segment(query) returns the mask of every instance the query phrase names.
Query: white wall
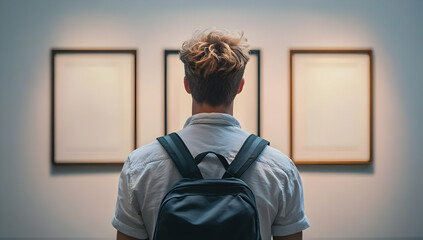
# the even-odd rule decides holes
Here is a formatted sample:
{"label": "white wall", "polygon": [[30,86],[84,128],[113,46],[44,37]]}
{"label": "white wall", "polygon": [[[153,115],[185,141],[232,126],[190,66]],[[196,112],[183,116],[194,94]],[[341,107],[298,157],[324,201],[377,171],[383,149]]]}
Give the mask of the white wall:
{"label": "white wall", "polygon": [[423,66],[423,1],[230,1],[1,1],[0,3],[0,226],[0,238],[15,238],[112,239],[116,231],[110,225],[116,199],[119,167],[52,167],[50,163],[50,48],[55,47],[78,48],[137,48],[139,52],[139,122],[139,143],[144,144],[163,134],[163,49],[178,47],[196,29],[212,26],[244,30],[252,46],[262,50],[262,135],[276,147],[284,151],[288,149],[288,49],[296,48],[374,48],[375,89],[374,162],[371,166],[299,166],[302,175],[306,201],[306,210],[312,226],[305,234],[305,239],[320,239],[423,238],[422,220],[423,216],[423,178],[419,175],[423,168],[423,131],[422,82]]}

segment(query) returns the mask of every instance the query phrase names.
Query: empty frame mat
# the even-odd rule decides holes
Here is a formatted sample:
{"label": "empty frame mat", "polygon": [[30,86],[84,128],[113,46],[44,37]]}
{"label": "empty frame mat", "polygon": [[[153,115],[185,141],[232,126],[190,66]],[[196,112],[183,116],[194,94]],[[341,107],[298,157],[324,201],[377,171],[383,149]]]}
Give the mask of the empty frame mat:
{"label": "empty frame mat", "polygon": [[136,147],[135,136],[135,130],[136,114],[135,110],[136,86],[136,50],[52,50],[53,120],[53,164],[108,163],[123,163],[127,155]]}
{"label": "empty frame mat", "polygon": [[371,162],[372,126],[372,54],[371,50],[290,50],[291,70],[291,157],[295,163],[304,164],[343,164],[366,163]]}
{"label": "empty frame mat", "polygon": [[[180,130],[184,125],[188,117],[192,116],[192,104],[191,95],[186,92],[184,86],[184,65],[179,58],[179,50],[165,50],[165,134]],[[252,50],[250,53],[250,59],[247,64],[244,74],[245,83],[242,92],[236,95],[234,102],[234,109],[233,116],[239,121],[242,128],[247,131],[259,135],[260,133],[260,104],[259,100],[260,82],[260,50]]]}

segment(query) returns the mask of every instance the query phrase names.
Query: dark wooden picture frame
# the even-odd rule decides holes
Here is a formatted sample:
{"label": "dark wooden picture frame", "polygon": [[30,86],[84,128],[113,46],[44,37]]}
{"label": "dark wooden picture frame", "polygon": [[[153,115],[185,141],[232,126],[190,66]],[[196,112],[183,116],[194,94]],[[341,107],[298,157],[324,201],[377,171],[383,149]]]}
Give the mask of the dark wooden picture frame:
{"label": "dark wooden picture frame", "polygon": [[[169,123],[171,121],[169,115],[171,115],[169,112],[171,107],[169,105],[169,96],[174,90],[169,86],[171,81],[170,78],[170,72],[169,68],[171,67],[169,61],[170,57],[177,57],[179,54],[179,50],[165,50],[164,53],[164,135],[168,134],[173,131],[176,131],[176,128],[170,130]],[[256,70],[256,77],[257,82],[254,83],[257,89],[250,89],[250,93],[255,94],[257,99],[256,117],[256,124],[254,124],[254,130],[246,129],[246,130],[256,134],[256,135],[260,136],[260,81],[261,55],[260,50],[256,49],[254,50],[250,50],[249,55],[257,59],[252,60],[257,62],[256,68],[250,70],[255,74]],[[184,88],[183,87],[183,71],[183,64],[184,63],[180,62],[181,66],[178,69],[180,77],[178,77],[178,82],[180,79],[180,89]],[[181,118],[179,121],[178,127],[182,128],[183,123],[181,122],[187,120],[185,119],[190,116],[183,117],[183,121]],[[237,96],[235,99],[235,104],[234,115],[237,119],[236,108],[236,101],[241,98]],[[250,86],[247,78],[244,88],[243,92]],[[249,61],[247,65],[246,71],[244,77],[247,72],[249,67],[252,68]],[[185,100],[184,105],[190,104],[190,100]],[[244,119],[238,119],[241,123],[241,128],[244,125],[242,121]],[[238,96],[240,96],[244,93],[242,93]]]}
{"label": "dark wooden picture frame", "polygon": [[295,164],[368,164],[372,162],[373,148],[373,51],[369,49],[337,50],[320,50],[294,49],[290,52],[290,156]]}
{"label": "dark wooden picture frame", "polygon": [[53,165],[122,165],[129,153],[137,147],[137,131],[136,127],[137,117],[137,49],[58,49],[51,49],[51,160]]}

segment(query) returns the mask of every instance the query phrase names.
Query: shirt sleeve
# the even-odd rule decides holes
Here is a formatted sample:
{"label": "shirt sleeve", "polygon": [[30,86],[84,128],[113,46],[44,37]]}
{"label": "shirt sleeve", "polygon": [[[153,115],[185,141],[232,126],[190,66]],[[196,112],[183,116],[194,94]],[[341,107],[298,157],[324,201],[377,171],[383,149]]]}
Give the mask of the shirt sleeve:
{"label": "shirt sleeve", "polygon": [[122,169],[120,176],[118,190],[118,194],[115,212],[112,222],[113,227],[123,234],[136,238],[141,239],[147,239],[148,236],[137,201],[135,197],[131,182],[130,167],[130,158],[128,157]]}
{"label": "shirt sleeve", "polygon": [[300,176],[298,171],[294,164],[291,161],[292,168],[286,171],[285,180],[282,181],[283,185],[281,194],[279,202],[279,210],[275,219],[272,226],[272,236],[285,236],[297,233],[304,230],[310,226],[309,222],[305,214],[304,205],[304,201],[302,184]]}

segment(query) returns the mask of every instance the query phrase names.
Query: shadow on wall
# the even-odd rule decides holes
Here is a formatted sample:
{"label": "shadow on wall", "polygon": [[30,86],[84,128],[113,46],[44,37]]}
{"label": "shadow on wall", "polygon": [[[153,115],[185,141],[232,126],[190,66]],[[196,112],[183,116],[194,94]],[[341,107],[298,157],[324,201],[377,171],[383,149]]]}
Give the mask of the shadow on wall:
{"label": "shadow on wall", "polygon": [[85,174],[94,174],[115,173],[120,173],[122,169],[123,165],[124,164],[62,164],[64,165],[51,164],[50,167],[50,175],[53,176],[74,175]]}
{"label": "shadow on wall", "polygon": [[349,164],[341,165],[343,164],[325,165],[310,164],[308,165],[296,165],[297,169],[301,172],[320,173],[346,173],[363,174],[367,174],[369,175],[374,174],[374,158],[373,161],[369,164],[361,164],[353,165]]}

